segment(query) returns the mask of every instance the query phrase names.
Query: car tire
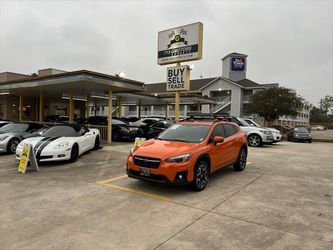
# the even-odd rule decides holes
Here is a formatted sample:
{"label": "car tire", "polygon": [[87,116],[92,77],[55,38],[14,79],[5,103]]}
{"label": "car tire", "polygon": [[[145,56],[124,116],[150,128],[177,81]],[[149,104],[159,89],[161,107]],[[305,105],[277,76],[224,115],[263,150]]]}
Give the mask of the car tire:
{"label": "car tire", "polygon": [[308,143],[312,143],[312,139],[310,139],[309,138]]}
{"label": "car tire", "polygon": [[72,146],[70,158],[70,162],[76,162],[79,156],[79,146],[76,144],[75,144]]}
{"label": "car tire", "polygon": [[195,191],[202,191],[206,186],[208,182],[209,171],[209,167],[207,161],[203,160],[199,160],[201,161],[198,161],[194,169],[194,179],[191,188]]}
{"label": "car tire", "polygon": [[7,153],[13,154],[17,151],[16,150],[17,147],[20,142],[20,140],[16,138],[13,138],[8,142],[7,147]]}
{"label": "car tire", "polygon": [[262,145],[262,141],[261,137],[257,134],[251,134],[250,136],[249,134],[248,141],[249,146],[254,147],[258,147]]}
{"label": "car tire", "polygon": [[100,147],[100,141],[99,136],[96,136],[93,150],[98,150]]}
{"label": "car tire", "polygon": [[246,166],[247,152],[246,148],[242,147],[244,148],[241,148],[241,149],[236,162],[233,166],[233,169],[236,171],[242,171],[244,170]]}

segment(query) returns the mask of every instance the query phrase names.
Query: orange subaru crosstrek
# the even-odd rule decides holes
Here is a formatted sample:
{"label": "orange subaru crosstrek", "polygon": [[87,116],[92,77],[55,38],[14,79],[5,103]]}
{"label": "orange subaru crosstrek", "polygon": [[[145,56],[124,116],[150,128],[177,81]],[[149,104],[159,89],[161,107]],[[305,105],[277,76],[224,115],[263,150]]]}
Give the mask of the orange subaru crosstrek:
{"label": "orange subaru crosstrek", "polygon": [[245,169],[247,156],[247,139],[245,134],[235,123],[219,121],[185,121],[173,125],[154,139],[146,141],[141,145],[132,149],[127,160],[127,176],[134,178],[162,183],[181,184],[189,183],[197,191],[203,190],[207,184],[209,175],[213,172],[223,167],[233,165],[234,170],[241,171]]}

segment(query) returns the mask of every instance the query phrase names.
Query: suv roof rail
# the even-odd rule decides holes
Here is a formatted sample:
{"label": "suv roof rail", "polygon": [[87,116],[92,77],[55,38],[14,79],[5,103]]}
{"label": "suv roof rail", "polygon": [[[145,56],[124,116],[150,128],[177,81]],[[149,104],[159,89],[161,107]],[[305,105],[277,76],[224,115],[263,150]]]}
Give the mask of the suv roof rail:
{"label": "suv roof rail", "polygon": [[211,121],[215,122],[220,121],[222,120],[218,118],[213,114],[208,113],[192,112],[188,112],[186,115],[185,119],[181,120],[184,121]]}

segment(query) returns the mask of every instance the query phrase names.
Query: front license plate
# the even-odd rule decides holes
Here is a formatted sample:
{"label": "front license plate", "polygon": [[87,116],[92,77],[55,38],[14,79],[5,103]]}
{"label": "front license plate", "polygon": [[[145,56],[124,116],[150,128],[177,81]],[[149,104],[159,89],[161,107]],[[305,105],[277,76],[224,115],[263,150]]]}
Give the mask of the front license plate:
{"label": "front license plate", "polygon": [[151,173],[150,169],[145,168],[141,168],[140,171],[140,175],[148,177],[152,174]]}

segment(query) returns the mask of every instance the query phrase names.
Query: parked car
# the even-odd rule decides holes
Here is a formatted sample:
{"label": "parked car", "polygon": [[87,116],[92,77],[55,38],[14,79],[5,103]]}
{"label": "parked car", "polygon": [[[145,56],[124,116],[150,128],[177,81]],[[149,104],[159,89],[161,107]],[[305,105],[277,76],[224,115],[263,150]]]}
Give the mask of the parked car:
{"label": "parked car", "polygon": [[252,126],[249,124],[243,119],[239,117],[230,116],[228,117],[223,117],[223,119],[228,121],[233,122],[240,126],[247,136],[249,146],[255,147],[259,147],[263,144],[269,144],[273,143],[273,132],[265,128],[261,128]]}
{"label": "parked car", "polygon": [[30,135],[35,134],[44,130],[45,126],[41,124],[35,123],[10,123],[0,128],[0,152],[15,153],[17,145],[19,144],[21,140]]}
{"label": "parked car", "polygon": [[207,184],[209,175],[220,168],[233,165],[235,171],[243,171],[246,165],[247,153],[247,140],[245,135],[238,125],[232,123],[220,121],[185,121],[173,125],[166,130],[156,138],[145,141],[141,146],[133,148],[130,153],[127,160],[127,175],[133,178],[161,183],[182,184],[191,184],[192,188],[197,191],[203,190]]}
{"label": "parked car", "polygon": [[243,118],[247,123],[253,126],[260,128],[268,129],[268,130],[272,131],[273,137],[273,143],[277,143],[278,142],[282,139],[282,135],[281,135],[280,131],[274,128],[271,128],[263,127],[251,119],[245,118]]}
{"label": "parked car", "polygon": [[19,143],[16,150],[16,158],[19,159],[21,158],[24,146],[32,145],[36,153],[36,158],[39,162],[54,161],[65,160],[69,160],[72,162],[76,161],[80,155],[87,151],[93,149],[97,150],[100,146],[100,133],[98,129],[89,129],[84,126],[76,125],[57,125],[49,128],[36,137],[27,138]]}
{"label": "parked car", "polygon": [[295,127],[291,129],[287,135],[288,142],[289,141],[308,141],[310,144],[312,141],[312,136],[310,132],[304,127]]}
{"label": "parked car", "polygon": [[131,122],[128,124],[132,125],[137,126],[141,127],[139,126],[144,126],[148,125],[148,126],[159,121],[163,121],[165,119],[161,118],[149,117],[147,118],[142,118],[138,120],[135,122]]}
{"label": "parked car", "polygon": [[135,122],[139,120],[139,118],[137,117],[121,117],[121,120],[127,123],[131,122]]}
{"label": "parked car", "polygon": [[[128,140],[132,140],[136,137],[142,137],[143,133],[143,130],[137,126],[133,125],[130,125],[120,120],[113,118],[112,121],[112,140],[115,141]],[[108,118],[103,116],[93,116],[88,118],[87,117],[86,124],[94,125],[107,126],[108,124]]]}
{"label": "parked car", "polygon": [[147,127],[148,128],[144,130],[144,133],[142,137],[147,138],[147,139],[154,138],[167,129],[174,124],[174,122],[168,121],[161,121],[154,123]]}
{"label": "parked car", "polygon": [[68,116],[56,115],[48,115],[44,117],[44,122],[57,123],[69,123],[69,118]]}

